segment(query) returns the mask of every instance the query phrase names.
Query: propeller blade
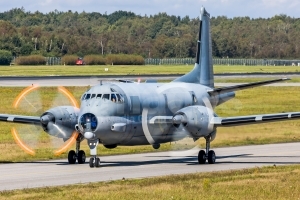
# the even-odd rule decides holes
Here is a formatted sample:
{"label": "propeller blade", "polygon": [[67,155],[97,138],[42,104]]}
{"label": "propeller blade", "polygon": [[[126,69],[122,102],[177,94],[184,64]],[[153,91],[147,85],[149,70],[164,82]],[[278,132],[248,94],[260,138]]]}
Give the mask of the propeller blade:
{"label": "propeller blade", "polygon": [[42,106],[41,95],[39,91],[40,86],[31,86],[26,88],[17,96],[17,97],[14,102],[13,106],[24,113],[35,114],[33,115],[38,115],[42,114],[43,107]]}
{"label": "propeller blade", "polygon": [[[25,89],[19,94],[15,100],[13,105],[16,109],[21,110],[23,115],[25,113],[29,115],[42,115],[40,120],[43,127],[28,125],[17,125],[12,129],[12,133],[17,144],[27,153],[33,155],[35,154],[35,150],[39,148],[55,148],[55,155],[58,155],[66,151],[76,140],[78,133],[73,129],[66,127],[62,123],[61,119],[55,119],[54,114],[48,113],[42,114],[43,106],[46,106],[42,100],[41,96],[42,92],[47,91],[47,99],[54,97],[54,100],[47,107],[52,104],[52,106],[59,106],[70,105],[78,108],[78,103],[71,93],[65,88],[59,86],[58,90],[53,90],[53,88],[49,88],[43,89],[37,86],[33,85]],[[49,133],[49,135],[45,134],[42,130],[42,128]],[[62,117],[64,115],[63,110],[61,110]],[[69,135],[73,132],[72,136]]]}

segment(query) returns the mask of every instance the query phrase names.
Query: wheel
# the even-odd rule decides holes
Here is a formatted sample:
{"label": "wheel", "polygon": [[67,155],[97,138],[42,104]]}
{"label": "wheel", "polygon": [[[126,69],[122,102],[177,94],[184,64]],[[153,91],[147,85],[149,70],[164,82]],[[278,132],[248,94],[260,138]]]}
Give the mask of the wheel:
{"label": "wheel", "polygon": [[68,156],[68,160],[69,164],[75,164],[76,160],[76,154],[74,150],[70,150],[72,151],[69,151]]}
{"label": "wheel", "polygon": [[78,159],[77,157],[78,161],[78,164],[84,164],[86,159],[86,156],[84,151],[82,150],[81,149],[78,153]]}
{"label": "wheel", "polygon": [[215,152],[212,150],[211,149],[208,153],[208,163],[211,164],[215,164],[216,159]]}
{"label": "wheel", "polygon": [[206,162],[206,155],[204,150],[200,150],[198,154],[198,163],[201,164],[205,164]]}
{"label": "wheel", "polygon": [[96,158],[95,163],[95,167],[99,168],[100,166],[100,158]]}
{"label": "wheel", "polygon": [[96,167],[95,166],[95,161],[94,163],[95,159],[94,158],[90,158],[89,163],[90,168]]}

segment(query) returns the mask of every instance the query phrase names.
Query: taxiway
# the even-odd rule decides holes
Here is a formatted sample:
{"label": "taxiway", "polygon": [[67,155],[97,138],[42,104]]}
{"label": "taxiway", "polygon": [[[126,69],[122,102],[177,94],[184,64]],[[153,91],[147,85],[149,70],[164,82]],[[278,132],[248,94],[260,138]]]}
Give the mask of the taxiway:
{"label": "taxiway", "polygon": [[197,162],[197,152],[184,152],[180,151],[174,152],[161,152],[101,157],[101,168],[90,168],[88,163],[80,165],[79,164],[69,165],[66,160],[55,160],[44,162],[29,162],[6,164],[0,164],[0,191],[17,189],[56,186],[74,184],[80,184],[92,182],[98,182],[127,179],[143,178],[176,174],[230,170],[266,166],[296,164],[300,164],[300,143],[288,143],[286,144],[275,144],[237,147],[223,148],[218,148],[214,149],[217,156],[217,163],[213,165],[206,164],[201,166]]}

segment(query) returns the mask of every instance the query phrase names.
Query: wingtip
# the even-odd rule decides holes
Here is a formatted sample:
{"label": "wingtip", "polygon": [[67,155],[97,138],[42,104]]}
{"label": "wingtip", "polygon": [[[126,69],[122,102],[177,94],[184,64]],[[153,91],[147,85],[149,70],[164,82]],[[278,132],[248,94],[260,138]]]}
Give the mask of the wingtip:
{"label": "wingtip", "polygon": [[291,80],[291,78],[290,78],[284,77],[286,78],[282,78],[282,80]]}

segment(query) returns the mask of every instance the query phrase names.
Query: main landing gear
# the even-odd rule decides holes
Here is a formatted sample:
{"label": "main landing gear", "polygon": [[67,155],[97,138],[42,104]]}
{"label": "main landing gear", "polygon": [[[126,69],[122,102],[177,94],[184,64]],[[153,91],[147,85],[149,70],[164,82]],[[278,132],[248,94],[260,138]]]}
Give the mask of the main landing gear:
{"label": "main landing gear", "polygon": [[198,154],[198,163],[201,164],[205,164],[206,162],[207,159],[209,164],[214,164],[216,160],[216,156],[214,151],[209,149],[211,148],[210,147],[211,137],[209,136],[205,138],[206,140],[206,153],[204,150],[200,150]]}
{"label": "main landing gear", "polygon": [[83,137],[81,134],[77,137],[76,142],[76,152],[73,150],[69,151],[68,156],[68,160],[69,164],[75,164],[77,159],[78,163],[79,164],[84,164],[86,160],[86,156],[84,151],[82,150],[80,150],[80,143],[83,139]]}

